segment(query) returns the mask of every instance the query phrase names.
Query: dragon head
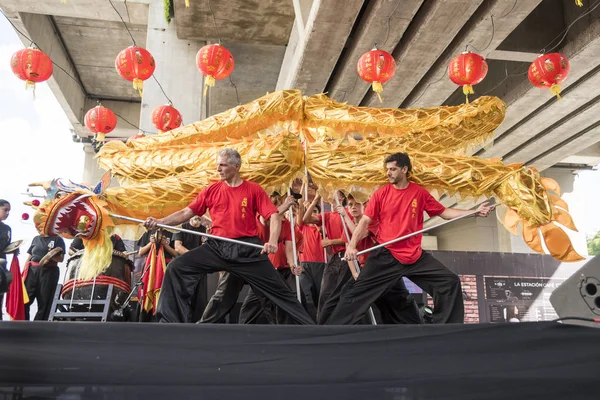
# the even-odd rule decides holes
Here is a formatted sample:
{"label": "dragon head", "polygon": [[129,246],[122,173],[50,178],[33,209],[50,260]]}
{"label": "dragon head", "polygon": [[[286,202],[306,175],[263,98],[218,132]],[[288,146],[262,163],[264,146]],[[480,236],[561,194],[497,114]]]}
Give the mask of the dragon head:
{"label": "dragon head", "polygon": [[60,236],[71,239],[77,236],[87,240],[94,239],[98,234],[101,227],[102,211],[93,194],[82,192],[71,192],[60,195],[54,199],[47,200],[39,206],[34,217],[34,223],[39,233],[43,235],[52,236]]}

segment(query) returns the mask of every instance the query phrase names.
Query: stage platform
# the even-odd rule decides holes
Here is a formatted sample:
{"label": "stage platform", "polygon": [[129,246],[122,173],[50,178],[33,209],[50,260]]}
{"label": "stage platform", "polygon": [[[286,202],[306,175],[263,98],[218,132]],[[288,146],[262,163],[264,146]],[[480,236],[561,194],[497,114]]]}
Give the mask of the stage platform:
{"label": "stage platform", "polygon": [[561,399],[561,400],[600,398],[600,329],[549,322],[511,324],[392,326],[266,326],[109,323],[61,323],[5,322],[0,323],[0,394],[6,399],[247,399],[389,399],[406,400]]}

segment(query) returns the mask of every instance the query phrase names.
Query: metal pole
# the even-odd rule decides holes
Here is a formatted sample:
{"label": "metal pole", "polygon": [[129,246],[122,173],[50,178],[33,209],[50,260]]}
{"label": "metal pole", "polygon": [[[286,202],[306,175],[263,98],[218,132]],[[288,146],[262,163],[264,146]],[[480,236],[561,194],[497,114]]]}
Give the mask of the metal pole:
{"label": "metal pole", "polygon": [[[168,229],[191,234],[228,242],[260,249],[264,249],[264,246],[252,243],[249,243],[234,239],[217,236],[209,234],[186,229],[176,227],[162,224],[158,224],[156,226],[164,229]],[[136,222],[143,224],[146,221],[116,214],[108,214],[112,217],[129,221]]]}
{"label": "metal pole", "polygon": [[[298,262],[296,242],[295,233],[295,222],[293,212],[293,208],[291,205],[288,211],[289,211],[289,217],[291,230],[292,242],[294,262],[294,265],[297,266]],[[297,299],[301,304],[301,296],[300,277],[297,275],[295,275],[296,288],[297,292]],[[292,189],[288,188],[288,196],[292,195],[291,194],[291,190]]]}
{"label": "metal pole", "polygon": [[[327,235],[327,234],[325,226],[325,220],[324,201],[322,197],[321,197],[320,201],[321,211],[321,219],[322,223],[321,225],[322,229],[322,233],[323,239],[326,239]],[[327,263],[328,261],[327,252],[327,248],[323,246],[324,256],[324,262]]]}
{"label": "metal pole", "polygon": [[369,248],[358,252],[357,256],[370,252],[377,249],[409,238],[428,231],[438,228],[442,226],[459,220],[473,215],[479,212],[476,210],[472,212],[441,223],[437,225],[420,230],[403,236],[386,242]]}
{"label": "metal pole", "polygon": [[[345,222],[344,216],[340,215],[340,217],[344,230],[345,235],[348,242],[349,243],[351,239],[350,236],[347,226]],[[372,307],[369,307],[368,312],[369,318],[372,324],[373,325],[377,325],[377,322],[373,312]],[[357,260],[354,260],[353,262],[355,270],[358,276],[359,274],[360,276],[360,266]],[[337,191],[334,194],[337,206],[340,206],[340,203]]]}

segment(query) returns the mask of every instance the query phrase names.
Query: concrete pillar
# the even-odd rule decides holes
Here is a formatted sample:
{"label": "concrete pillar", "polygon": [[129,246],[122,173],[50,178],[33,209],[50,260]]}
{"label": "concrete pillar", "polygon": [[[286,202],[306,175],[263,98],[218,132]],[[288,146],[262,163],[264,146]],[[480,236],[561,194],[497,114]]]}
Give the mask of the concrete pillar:
{"label": "concrete pillar", "polygon": [[[175,20],[167,23],[164,16],[164,5],[162,0],[151,0],[149,10],[146,48],[153,56],[156,62],[156,69],[154,74],[174,106],[182,115],[184,125],[200,120],[204,117],[202,111],[203,99],[202,94],[203,86],[203,78],[196,66],[195,58],[198,51],[206,42],[183,40],[177,39]],[[156,133],[157,129],[152,125],[151,114],[155,107],[169,102],[154,79],[150,78],[144,82],[144,87],[139,127],[145,131]]]}

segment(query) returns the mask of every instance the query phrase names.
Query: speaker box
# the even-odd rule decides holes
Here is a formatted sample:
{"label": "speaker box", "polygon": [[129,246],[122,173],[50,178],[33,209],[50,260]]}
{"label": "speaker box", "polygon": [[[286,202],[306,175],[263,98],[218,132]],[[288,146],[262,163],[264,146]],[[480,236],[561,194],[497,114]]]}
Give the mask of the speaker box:
{"label": "speaker box", "polygon": [[[550,301],[556,312],[561,318],[568,317],[600,318],[600,255],[597,255],[554,290],[550,297]],[[564,322],[597,327],[600,327],[600,323],[572,320]]]}

